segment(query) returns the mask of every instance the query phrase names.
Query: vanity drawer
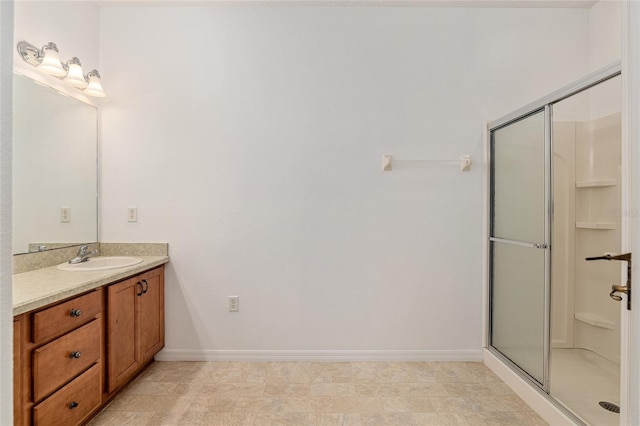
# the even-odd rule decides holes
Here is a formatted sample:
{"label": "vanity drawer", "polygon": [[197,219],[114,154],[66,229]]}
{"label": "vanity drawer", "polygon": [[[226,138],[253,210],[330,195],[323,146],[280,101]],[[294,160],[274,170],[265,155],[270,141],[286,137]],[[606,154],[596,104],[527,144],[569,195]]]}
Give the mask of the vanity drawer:
{"label": "vanity drawer", "polygon": [[102,403],[102,383],[100,371],[102,365],[96,364],[91,368],[54,394],[38,405],[33,410],[33,422],[35,426],[50,425],[75,425],[79,424],[84,420]]}
{"label": "vanity drawer", "polygon": [[71,330],[85,323],[94,318],[97,314],[101,312],[102,304],[101,291],[94,291],[92,292],[33,314],[33,342],[36,344]]}
{"label": "vanity drawer", "polygon": [[100,358],[101,350],[102,329],[100,320],[94,320],[88,324],[57,339],[48,344],[33,351],[33,373],[34,401],[38,401],[92,365]]}

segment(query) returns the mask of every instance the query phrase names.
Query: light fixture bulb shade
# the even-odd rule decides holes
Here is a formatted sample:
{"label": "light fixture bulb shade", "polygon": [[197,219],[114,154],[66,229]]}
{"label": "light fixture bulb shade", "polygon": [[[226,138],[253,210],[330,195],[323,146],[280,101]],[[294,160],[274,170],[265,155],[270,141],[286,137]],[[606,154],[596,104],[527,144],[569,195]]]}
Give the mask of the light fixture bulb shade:
{"label": "light fixture bulb shade", "polygon": [[67,73],[62,64],[60,60],[58,51],[54,44],[52,48],[50,44],[43,48],[44,56],[41,62],[37,67],[37,69],[43,72],[57,77],[61,77],[66,75]]}
{"label": "light fixture bulb shade", "polygon": [[100,77],[99,73],[95,69],[88,74],[88,85],[83,92],[84,94],[95,97],[106,97],[106,95],[102,88]]}
{"label": "light fixture bulb shade", "polygon": [[73,58],[72,60],[68,61],[67,65],[68,67],[68,72],[66,76],[63,81],[68,83],[78,88],[83,89],[87,87],[88,83],[85,78],[82,69],[80,62],[77,58]]}

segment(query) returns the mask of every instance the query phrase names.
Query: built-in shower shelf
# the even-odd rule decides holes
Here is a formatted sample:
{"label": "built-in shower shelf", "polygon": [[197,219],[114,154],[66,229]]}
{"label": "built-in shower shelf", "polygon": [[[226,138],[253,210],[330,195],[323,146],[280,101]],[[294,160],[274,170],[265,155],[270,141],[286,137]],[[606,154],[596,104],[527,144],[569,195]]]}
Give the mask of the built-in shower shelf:
{"label": "built-in shower shelf", "polygon": [[574,318],[579,321],[598,327],[608,329],[615,329],[616,326],[615,323],[599,316],[591,313],[581,312],[577,312],[574,314]]}
{"label": "built-in shower shelf", "polygon": [[576,222],[576,228],[586,229],[605,230],[612,230],[616,229],[616,224],[609,222]]}
{"label": "built-in shower shelf", "polygon": [[586,181],[576,182],[576,188],[588,188],[603,187],[607,187],[616,186],[617,184],[617,180],[615,179],[604,179],[606,180],[602,180]]}

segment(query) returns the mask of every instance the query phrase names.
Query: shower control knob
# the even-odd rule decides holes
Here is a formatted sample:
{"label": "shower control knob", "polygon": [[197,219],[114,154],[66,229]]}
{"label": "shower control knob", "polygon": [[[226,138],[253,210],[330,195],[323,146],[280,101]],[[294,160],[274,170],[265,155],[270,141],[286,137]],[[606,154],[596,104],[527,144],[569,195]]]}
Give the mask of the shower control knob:
{"label": "shower control knob", "polygon": [[616,285],[612,285],[612,290],[609,295],[612,299],[618,301],[622,301],[622,297],[621,296],[616,294],[617,293],[623,293],[628,295],[628,287],[624,286]]}

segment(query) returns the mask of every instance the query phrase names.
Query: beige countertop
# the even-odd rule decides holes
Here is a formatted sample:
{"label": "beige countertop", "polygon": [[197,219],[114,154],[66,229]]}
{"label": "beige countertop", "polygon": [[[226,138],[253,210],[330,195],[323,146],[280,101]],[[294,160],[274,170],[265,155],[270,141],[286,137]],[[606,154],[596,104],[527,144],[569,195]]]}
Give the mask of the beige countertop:
{"label": "beige countertop", "polygon": [[143,259],[143,262],[133,266],[115,269],[98,271],[66,271],[60,270],[53,266],[13,275],[13,312],[14,316],[36,309],[93,289],[131,276],[169,262],[169,256],[136,256]]}

